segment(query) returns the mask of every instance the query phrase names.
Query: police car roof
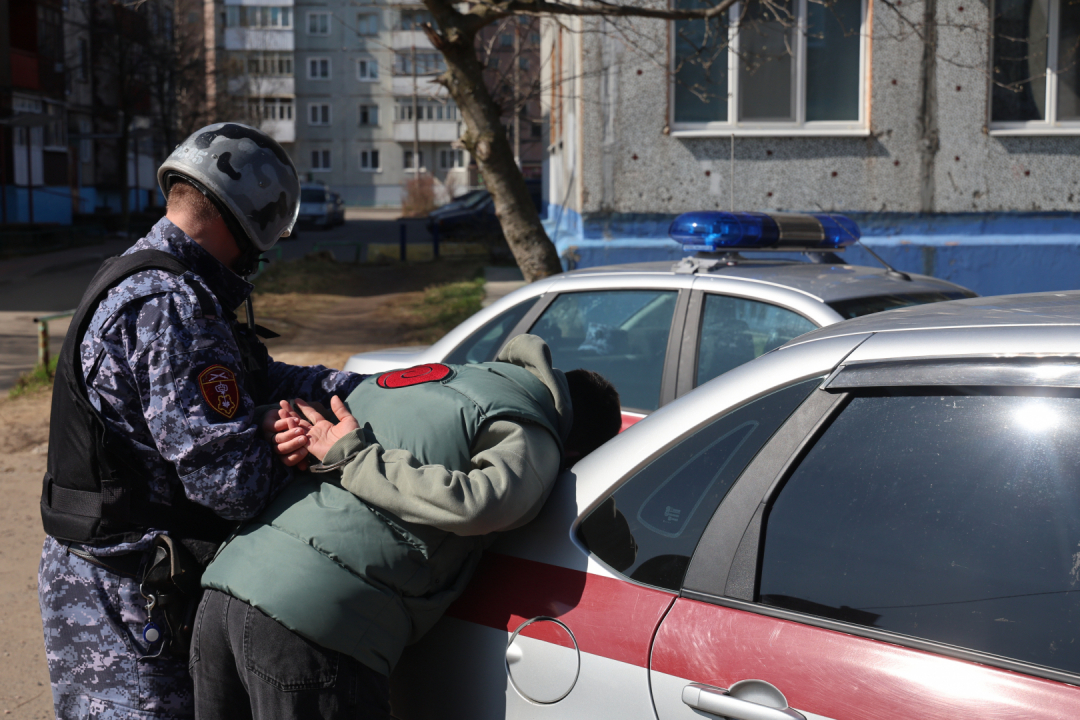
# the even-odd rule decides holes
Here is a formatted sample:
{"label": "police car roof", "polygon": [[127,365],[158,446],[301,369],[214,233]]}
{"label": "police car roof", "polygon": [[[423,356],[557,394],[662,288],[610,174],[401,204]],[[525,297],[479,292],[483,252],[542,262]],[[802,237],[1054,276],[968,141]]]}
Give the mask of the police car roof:
{"label": "police car roof", "polygon": [[[769,283],[791,288],[813,296],[826,303],[853,298],[897,294],[908,295],[924,293],[959,292],[969,294],[965,288],[946,281],[928,276],[909,273],[911,282],[891,275],[883,268],[854,265],[813,263],[787,259],[753,259],[743,258],[733,265],[720,264],[715,268],[697,270],[698,277],[728,277]],[[590,274],[672,274],[674,264],[671,260],[596,267],[572,271],[566,275],[578,276]]]}

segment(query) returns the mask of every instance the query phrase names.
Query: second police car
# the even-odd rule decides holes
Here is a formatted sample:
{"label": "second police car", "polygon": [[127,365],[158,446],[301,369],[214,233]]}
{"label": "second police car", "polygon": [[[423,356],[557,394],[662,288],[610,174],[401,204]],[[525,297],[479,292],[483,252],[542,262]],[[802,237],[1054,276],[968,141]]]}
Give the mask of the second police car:
{"label": "second police car", "polygon": [[[625,427],[707,381],[806,332],[850,318],[892,308],[973,296],[968,289],[936,278],[900,273],[890,269],[848,265],[836,253],[858,240],[858,227],[844,216],[709,212],[684,214],[672,224],[670,234],[697,255],[678,262],[654,262],[579,270],[540,280],[510,294],[468,319],[432,346],[368,352],[353,356],[344,369],[360,373],[374,373],[431,362],[464,363],[490,361],[510,338],[526,332],[541,336],[550,345],[555,366],[566,370],[582,367],[602,373],[616,385],[622,398]],[[781,257],[748,259],[738,251],[803,252],[809,262]]]}
{"label": "second police car", "polygon": [[537,520],[498,539],[485,555],[471,584],[436,627],[404,656],[392,679],[394,715],[401,718],[683,720],[720,717],[755,720],[1022,718],[1037,720],[1074,718],[1080,698],[1080,292],[957,300],[871,315],[815,331],[724,375],[653,413],[564,473]]}

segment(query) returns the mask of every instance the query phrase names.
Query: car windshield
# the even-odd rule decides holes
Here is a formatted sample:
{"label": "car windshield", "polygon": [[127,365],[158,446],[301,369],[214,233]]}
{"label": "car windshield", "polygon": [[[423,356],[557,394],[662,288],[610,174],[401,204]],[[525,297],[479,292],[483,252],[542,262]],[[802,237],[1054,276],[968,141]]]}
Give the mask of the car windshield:
{"label": "car windshield", "polygon": [[478,191],[473,195],[462,200],[460,206],[463,208],[471,208],[475,207],[484,201],[489,195],[486,191]]}
{"label": "car windshield", "polygon": [[316,188],[305,188],[301,190],[301,202],[308,203],[322,203],[326,201],[326,194],[324,190]]}
{"label": "car windshield", "polygon": [[931,303],[974,297],[971,293],[957,292],[943,292],[904,294],[894,294],[851,299],[833,302],[829,303],[830,307],[837,311],[845,320],[893,309]]}

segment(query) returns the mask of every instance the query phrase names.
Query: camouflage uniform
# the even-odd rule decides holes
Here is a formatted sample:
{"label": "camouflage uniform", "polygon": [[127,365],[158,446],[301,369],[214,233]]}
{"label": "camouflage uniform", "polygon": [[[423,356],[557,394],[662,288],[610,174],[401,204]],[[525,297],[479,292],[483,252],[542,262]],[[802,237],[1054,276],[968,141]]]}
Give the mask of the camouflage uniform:
{"label": "camouflage uniform", "polygon": [[[271,362],[267,398],[249,398],[241,381],[242,362],[224,311],[242,305],[252,286],[230,271],[165,218],[127,252],[153,248],[177,256],[220,303],[217,316],[204,316],[193,290],[181,278],[159,270],[140,271],[111,290],[95,312],[81,346],[81,365],[88,395],[111,433],[124,440],[124,455],[143,471],[151,501],[167,503],[180,492],[225,518],[240,520],[255,516],[291,478],[291,471],[275,459],[273,448],[260,437],[254,416],[256,403],[304,396],[327,404],[331,394],[347,395],[363,377],[320,367],[300,367]],[[141,636],[148,617],[137,581],[112,574],[68,552],[51,536],[45,540],[39,574],[39,599],[57,717],[85,717],[88,711],[104,717],[183,717],[192,715],[192,684],[184,662],[157,653],[161,642],[148,647]],[[150,530],[137,542],[87,550],[102,556],[146,551],[157,532]],[[205,386],[206,370],[218,366],[237,379],[219,396]],[[235,402],[210,403],[225,397]]]}

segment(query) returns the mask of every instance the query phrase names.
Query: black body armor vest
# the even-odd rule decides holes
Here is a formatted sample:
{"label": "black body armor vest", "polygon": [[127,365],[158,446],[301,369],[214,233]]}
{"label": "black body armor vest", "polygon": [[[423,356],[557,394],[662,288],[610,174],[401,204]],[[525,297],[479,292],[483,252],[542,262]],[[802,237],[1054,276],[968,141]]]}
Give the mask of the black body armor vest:
{"label": "black body armor vest", "polygon": [[[90,402],[82,379],[80,356],[81,341],[98,306],[109,290],[126,278],[142,270],[157,269],[181,276],[190,269],[173,256],[157,250],[147,250],[106,260],[89,285],[72,320],[57,362],[51,411],[48,462],[40,505],[45,533],[59,540],[101,546],[130,542],[140,539],[148,528],[165,530],[179,539],[218,544],[227,537],[236,524],[185,498],[171,467],[177,490],[170,504],[150,503],[147,497],[146,468],[133,466],[125,450],[107,429],[102,418]],[[224,309],[244,362],[242,383],[257,405],[265,403],[268,353],[251,328],[241,328],[230,310]],[[214,300],[199,282],[189,281],[205,317],[218,314]]]}

